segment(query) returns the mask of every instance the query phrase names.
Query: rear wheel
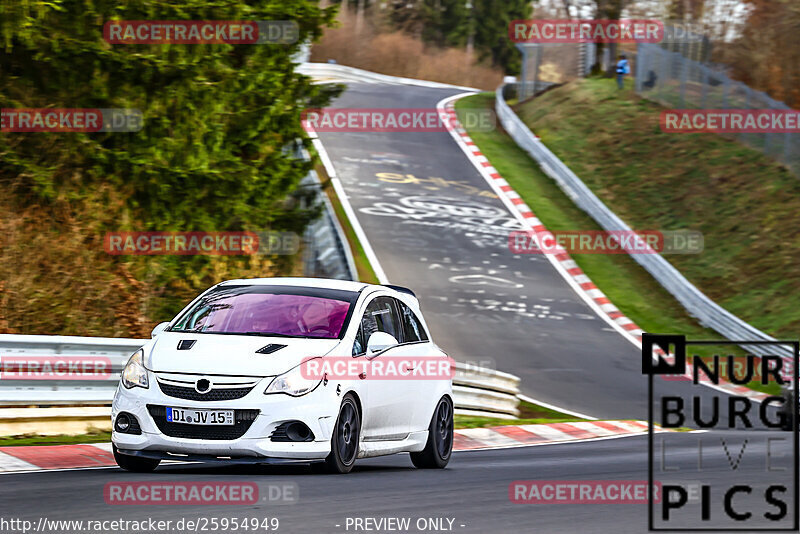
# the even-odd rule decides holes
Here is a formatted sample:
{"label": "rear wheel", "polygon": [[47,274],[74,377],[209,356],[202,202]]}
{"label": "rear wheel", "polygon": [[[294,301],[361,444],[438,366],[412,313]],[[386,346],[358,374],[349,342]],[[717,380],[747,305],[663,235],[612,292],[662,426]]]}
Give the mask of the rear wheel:
{"label": "rear wheel", "polygon": [[312,464],[312,471],[343,474],[350,472],[354,466],[358,451],[360,432],[360,418],[355,399],[351,394],[347,394],[342,402],[331,442],[331,451],[324,463]]}
{"label": "rear wheel", "polygon": [[430,423],[428,437],[425,447],[422,451],[410,454],[412,462],[416,468],[435,469],[443,469],[448,463],[452,452],[453,440],[454,418],[453,405],[449,397],[443,397],[439,402]]}
{"label": "rear wheel", "polygon": [[127,471],[142,473],[154,471],[160,463],[161,459],[153,459],[121,454],[115,445],[112,445],[113,456],[118,466]]}

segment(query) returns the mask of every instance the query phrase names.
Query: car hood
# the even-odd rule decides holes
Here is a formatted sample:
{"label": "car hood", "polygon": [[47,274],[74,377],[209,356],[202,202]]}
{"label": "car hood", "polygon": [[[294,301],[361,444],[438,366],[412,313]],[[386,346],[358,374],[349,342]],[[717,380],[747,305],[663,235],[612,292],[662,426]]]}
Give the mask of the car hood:
{"label": "car hood", "polygon": [[[145,367],[155,372],[243,376],[273,376],[285,372],[299,364],[305,359],[316,356],[324,356],[333,350],[341,341],[337,339],[302,339],[275,337],[247,336],[216,334],[196,334],[161,332],[145,349]],[[269,354],[262,354],[255,351],[271,344],[277,344],[286,346]],[[178,350],[178,344],[184,340],[196,342],[187,350]]]}

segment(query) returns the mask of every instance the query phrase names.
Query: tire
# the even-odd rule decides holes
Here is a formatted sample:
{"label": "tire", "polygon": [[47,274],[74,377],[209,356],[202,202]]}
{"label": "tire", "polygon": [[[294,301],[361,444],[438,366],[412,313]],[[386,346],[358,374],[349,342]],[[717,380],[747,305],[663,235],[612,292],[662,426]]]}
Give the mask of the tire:
{"label": "tire", "polygon": [[425,447],[422,451],[410,454],[413,465],[421,469],[444,469],[448,463],[452,453],[454,421],[453,404],[449,397],[444,396],[439,402],[435,410],[428,429],[428,437]]}
{"label": "tire", "polygon": [[331,441],[331,452],[323,463],[311,464],[312,471],[334,474],[345,474],[351,471],[357,459],[360,436],[360,416],[354,396],[348,393],[342,401]]}
{"label": "tire", "polygon": [[159,465],[161,460],[127,455],[119,453],[116,446],[112,445],[113,456],[118,466],[127,471],[141,473],[153,472]]}

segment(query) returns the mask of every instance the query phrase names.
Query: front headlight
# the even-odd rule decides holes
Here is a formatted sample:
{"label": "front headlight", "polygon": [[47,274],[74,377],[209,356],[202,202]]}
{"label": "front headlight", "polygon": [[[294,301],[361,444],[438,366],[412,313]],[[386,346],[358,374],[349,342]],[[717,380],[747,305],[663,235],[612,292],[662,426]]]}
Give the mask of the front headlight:
{"label": "front headlight", "polygon": [[128,361],[122,373],[122,384],[128,389],[135,387],[149,388],[148,375],[143,363],[143,350],[139,349]]}
{"label": "front headlight", "polygon": [[[293,396],[302,396],[314,390],[322,380],[322,376],[309,376],[311,367],[306,361],[297,366],[283,374],[276,376],[270,383],[263,394],[284,393]],[[317,360],[320,358],[315,358],[312,360]]]}

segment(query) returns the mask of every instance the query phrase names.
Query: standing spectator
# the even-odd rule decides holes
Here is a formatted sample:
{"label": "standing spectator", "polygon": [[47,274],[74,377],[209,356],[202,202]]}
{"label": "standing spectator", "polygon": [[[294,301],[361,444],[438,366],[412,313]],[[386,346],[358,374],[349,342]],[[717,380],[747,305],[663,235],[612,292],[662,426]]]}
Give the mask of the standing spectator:
{"label": "standing spectator", "polygon": [[624,85],[624,76],[630,73],[630,68],[629,63],[625,54],[621,54],[620,59],[617,64],[616,68],[617,82],[619,89],[623,89]]}

